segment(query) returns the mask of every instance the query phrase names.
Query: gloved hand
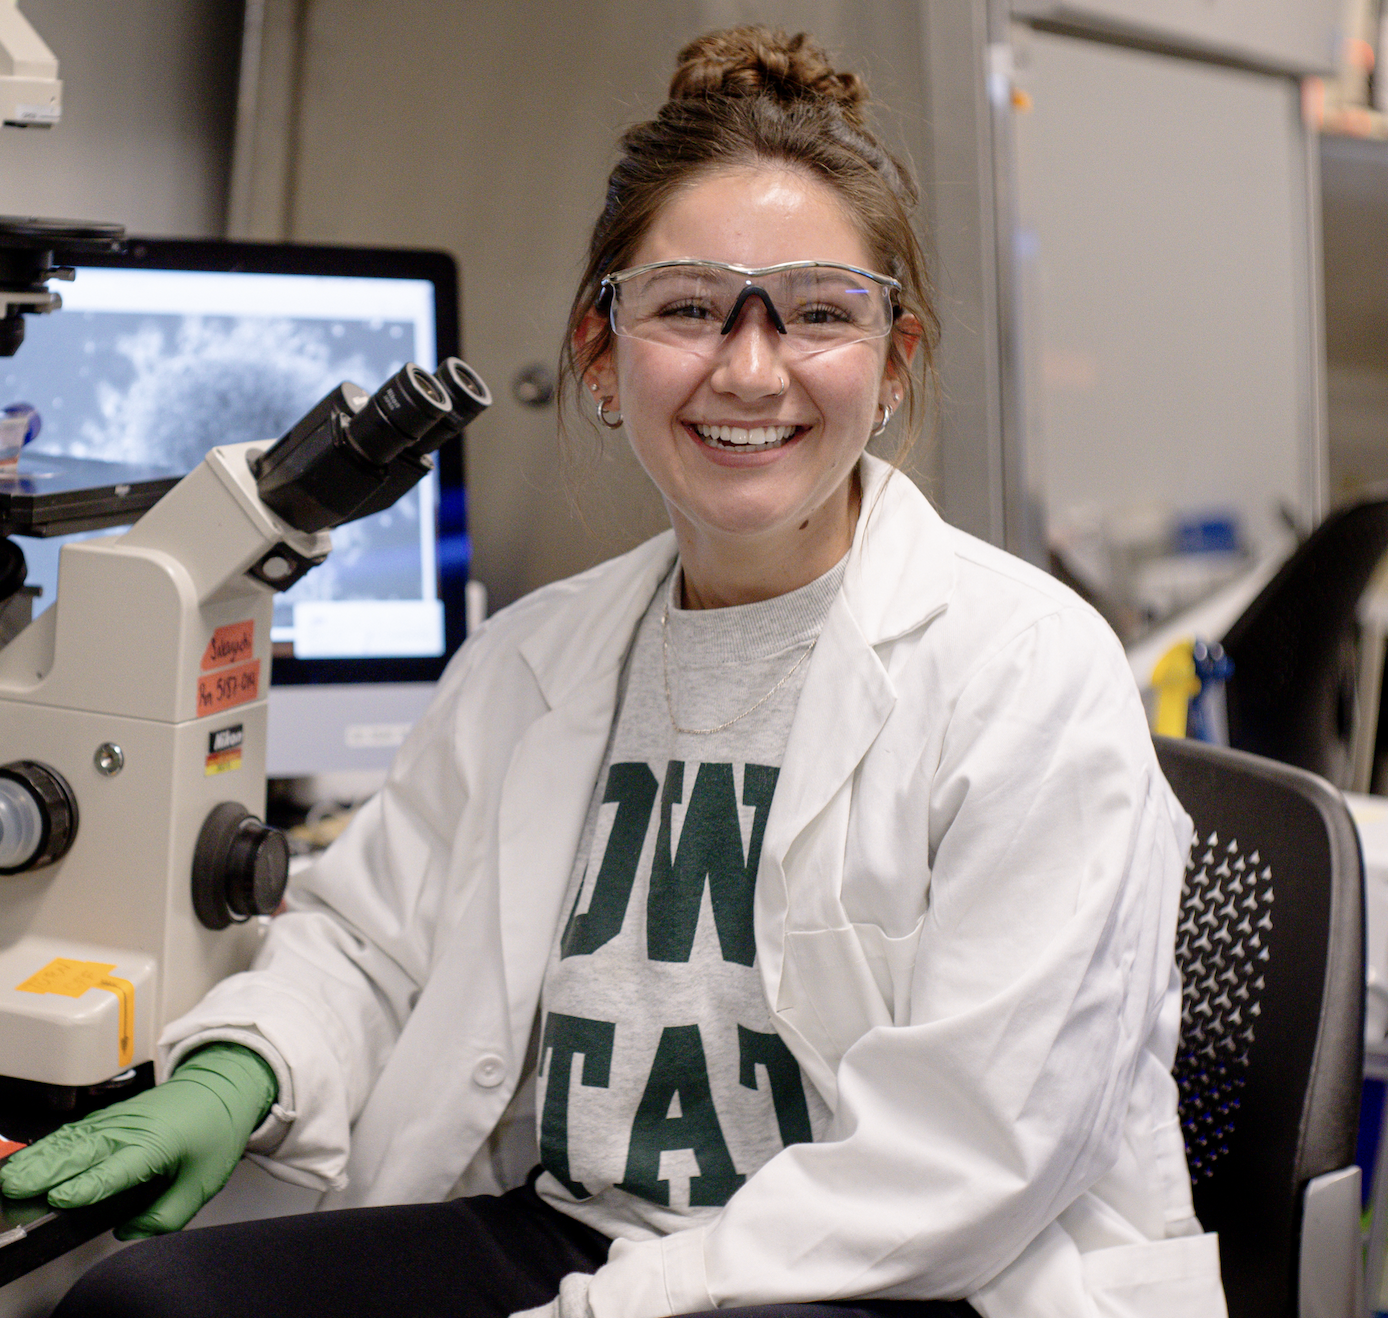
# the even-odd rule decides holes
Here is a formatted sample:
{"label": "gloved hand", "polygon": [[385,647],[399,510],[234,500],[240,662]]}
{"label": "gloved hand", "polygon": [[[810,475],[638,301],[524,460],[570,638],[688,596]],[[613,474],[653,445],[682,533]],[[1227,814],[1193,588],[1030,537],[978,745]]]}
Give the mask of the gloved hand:
{"label": "gloved hand", "polygon": [[214,1043],[191,1054],[166,1082],[68,1125],[14,1155],[0,1169],[0,1188],[8,1197],[23,1198],[46,1192],[50,1204],[62,1208],[84,1207],[161,1175],[173,1176],[171,1187],[149,1208],[116,1230],[119,1239],[136,1239],[181,1229],[228,1180],[249,1138],[274,1103],[279,1088],[272,1068],[257,1053],[238,1044]]}

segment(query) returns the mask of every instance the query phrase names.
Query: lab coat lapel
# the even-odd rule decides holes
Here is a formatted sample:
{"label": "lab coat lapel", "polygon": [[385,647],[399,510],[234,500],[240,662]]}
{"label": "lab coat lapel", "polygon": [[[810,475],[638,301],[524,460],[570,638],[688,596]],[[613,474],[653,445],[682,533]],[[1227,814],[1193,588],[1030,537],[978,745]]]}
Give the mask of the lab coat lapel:
{"label": "lab coat lapel", "polygon": [[524,980],[508,987],[517,1016],[512,1022],[513,1040],[523,1047],[547,962],[547,954],[614,718],[620,669],[639,621],[675,556],[673,533],[666,533],[626,556],[626,572],[594,575],[521,646],[549,708],[522,736],[507,771],[500,802],[498,844],[499,912],[504,964]]}
{"label": "lab coat lapel", "polygon": [[[588,574],[552,588],[569,596],[554,602],[547,618],[520,646],[546,707],[511,751],[498,806],[497,886],[453,933],[391,1063],[354,1130],[349,1189],[331,1198],[334,1208],[443,1196],[499,1117],[518,1077],[564,892],[613,719],[620,666],[640,617],[674,556],[673,538],[665,535],[641,547],[605,573]],[[474,1062],[485,1052],[504,1058],[510,1083],[488,1086],[480,1098],[474,1080]],[[479,966],[474,952],[478,919],[499,929],[503,956]],[[465,1028],[437,1024],[438,1016],[457,1013],[458,1003],[472,1003]],[[431,1077],[428,1104],[411,1104],[422,1074]],[[499,986],[478,981],[491,966],[507,981]],[[436,1154],[423,1168],[415,1153],[423,1146]],[[401,1063],[427,1042],[429,1057]],[[401,1122],[402,1109],[416,1113],[413,1121]]]}
{"label": "lab coat lapel", "polygon": [[774,862],[777,871],[766,892],[766,914],[790,914],[796,924],[822,924],[834,908],[838,894],[818,883],[800,885],[790,894],[780,863],[804,829],[820,814],[849,778],[885,722],[896,700],[896,691],[876,654],[863,636],[842,594],[833,603],[814,651],[792,724],[763,843],[762,867]]}
{"label": "lab coat lapel", "polygon": [[897,704],[897,691],[875,647],[919,628],[946,607],[955,581],[954,557],[943,523],[912,483],[876,459],[863,458],[863,509],[846,570],[843,590],[833,604],[815,648],[794,717],[766,831],[758,875],[755,916],[761,974],[779,1029],[822,1094],[833,1104],[837,1064],[847,1046],[873,1026],[890,1023],[890,1016],[840,900],[842,886],[853,878],[845,869],[850,780]]}
{"label": "lab coat lapel", "polygon": [[517,1016],[511,1021],[513,1041],[523,1047],[547,962],[549,945],[578,847],[594,783],[600,771],[615,708],[617,673],[615,667],[574,690],[560,707],[544,715],[531,726],[516,749],[501,795],[498,840],[499,915],[504,964],[516,981],[507,990]]}
{"label": "lab coat lapel", "polygon": [[[847,816],[847,801],[836,801],[891,712],[897,695],[889,678],[840,595],[833,606],[818,641],[793,722],[765,834],[757,884],[755,918],[762,980],[779,1027],[818,1090],[833,1103],[836,1065],[847,1042],[884,1020],[880,995],[874,995],[872,974],[849,930],[839,897],[843,874],[843,838],[833,822]],[[836,929],[835,973],[827,983],[802,961],[814,938]],[[835,821],[820,819],[835,804]],[[854,973],[854,952],[863,963]]]}

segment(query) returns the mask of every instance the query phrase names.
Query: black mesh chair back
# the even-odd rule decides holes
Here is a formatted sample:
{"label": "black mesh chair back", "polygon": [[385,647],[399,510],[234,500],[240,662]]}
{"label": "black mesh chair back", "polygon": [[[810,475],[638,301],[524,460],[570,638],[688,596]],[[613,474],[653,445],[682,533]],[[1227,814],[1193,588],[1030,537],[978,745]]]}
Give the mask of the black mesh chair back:
{"label": "black mesh chair back", "polygon": [[1339,792],[1308,773],[1245,754],[1190,741],[1156,739],[1160,767],[1196,825],[1177,926],[1177,959],[1183,979],[1182,1029],[1175,1070],[1196,1210],[1205,1229],[1219,1232],[1221,1261],[1231,1318],[1290,1318],[1297,1309],[1303,1192],[1314,1177],[1348,1167],[1354,1160],[1362,1065],[1363,978],[1362,871],[1357,834]]}
{"label": "black mesh chair back", "polygon": [[1354,704],[1356,604],[1388,545],[1388,498],[1375,498],[1332,511],[1293,554],[1221,639],[1235,666],[1226,688],[1230,745],[1300,767],[1347,786]]}

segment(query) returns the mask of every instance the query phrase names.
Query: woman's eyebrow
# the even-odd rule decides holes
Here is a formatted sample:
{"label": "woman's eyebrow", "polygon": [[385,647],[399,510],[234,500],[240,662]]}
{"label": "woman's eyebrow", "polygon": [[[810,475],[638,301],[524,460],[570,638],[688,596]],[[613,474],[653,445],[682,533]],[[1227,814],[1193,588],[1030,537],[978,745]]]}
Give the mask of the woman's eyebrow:
{"label": "woman's eyebrow", "polygon": [[714,270],[707,266],[677,266],[648,272],[648,278],[653,283],[660,283],[678,279],[690,280],[703,278],[713,274],[723,274],[728,273],[720,270]]}

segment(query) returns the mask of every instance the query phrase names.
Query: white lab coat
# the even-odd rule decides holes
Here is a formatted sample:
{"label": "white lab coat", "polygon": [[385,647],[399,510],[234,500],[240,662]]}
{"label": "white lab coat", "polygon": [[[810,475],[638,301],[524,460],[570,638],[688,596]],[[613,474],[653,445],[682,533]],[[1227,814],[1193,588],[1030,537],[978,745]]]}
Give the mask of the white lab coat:
{"label": "white lab coat", "polygon": [[[1172,945],[1189,824],[1158,770],[1142,709],[1118,641],[1090,609],[1042,573],[945,525],[908,480],[864,458],[864,503],[845,577],[809,664],[764,835],[755,899],[757,962],[776,1027],[836,1116],[827,1140],[786,1148],[747,1180],[713,1222],[659,1239],[616,1243],[589,1291],[595,1318],[651,1318],[727,1305],[853,1297],[968,1297],[986,1318],[1219,1318],[1224,1312],[1215,1241],[1194,1220],[1170,1068],[1181,1014]],[[228,979],[163,1036],[163,1065],[212,1037],[258,1047],[280,1076],[280,1104],[252,1142],[282,1176],[331,1188],[332,1206],[434,1200],[488,1181],[489,1143],[522,1077],[548,951],[615,708],[618,671],[639,618],[676,552],[669,532],[619,559],[535,593],[489,621],[450,664],[431,711],[403,746],[386,786],[304,879],[251,972]]]}

